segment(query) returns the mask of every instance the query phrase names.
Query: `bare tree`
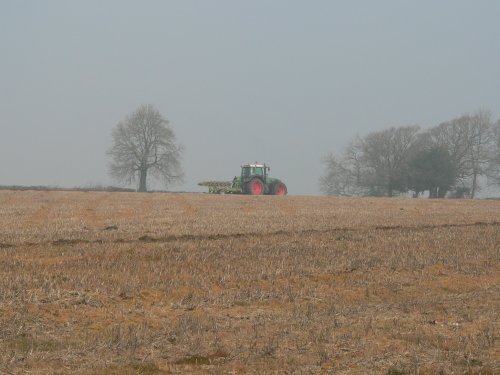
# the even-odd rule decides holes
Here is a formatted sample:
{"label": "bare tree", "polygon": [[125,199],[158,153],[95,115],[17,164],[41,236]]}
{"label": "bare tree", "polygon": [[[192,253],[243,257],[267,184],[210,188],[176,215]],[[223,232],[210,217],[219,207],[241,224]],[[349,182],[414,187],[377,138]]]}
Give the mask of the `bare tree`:
{"label": "bare tree", "polygon": [[430,130],[430,134],[436,146],[444,148],[448,151],[452,160],[457,175],[458,181],[464,185],[469,187],[471,199],[475,197],[479,187],[478,178],[485,175],[490,164],[492,143],[493,142],[491,118],[490,112],[482,109],[471,115],[467,114],[460,117],[444,123]]}
{"label": "bare tree", "polygon": [[481,110],[474,114],[471,118],[470,127],[471,125],[471,135],[469,153],[469,159],[472,173],[471,178],[471,198],[474,198],[478,189],[478,177],[481,176],[486,175],[487,169],[490,164],[491,158],[491,151],[493,140],[491,114],[489,111]]}
{"label": "bare tree", "polygon": [[343,195],[380,195],[393,196],[395,191],[402,192],[407,191],[408,162],[417,151],[424,139],[419,133],[419,126],[405,126],[407,127],[390,128],[382,131],[371,133],[364,137],[357,137],[345,150],[340,158],[330,157],[326,159],[326,173],[320,181],[322,191],[328,194]]}
{"label": "bare tree", "polygon": [[147,178],[149,174],[163,182],[167,186],[182,179],[182,174],[180,162],[182,147],[176,141],[174,131],[169,126],[168,120],[163,117],[157,109],[150,105],[143,105],[116,126],[112,133],[113,143],[111,148],[108,152],[112,159],[110,170],[112,176],[117,179],[129,183],[139,180],[138,191],[147,191]]}
{"label": "bare tree", "polygon": [[356,160],[349,159],[349,155],[344,156],[342,160],[339,160],[332,155],[329,155],[324,161],[326,168],[326,174],[320,178],[320,189],[327,195],[348,196],[359,195],[363,195],[363,188],[359,182],[359,170],[360,164],[355,161]]}
{"label": "bare tree", "polygon": [[488,180],[491,185],[495,185],[500,186],[500,120],[498,120],[496,124],[493,126],[491,134],[492,138],[492,145],[490,157],[489,164],[487,172]]}

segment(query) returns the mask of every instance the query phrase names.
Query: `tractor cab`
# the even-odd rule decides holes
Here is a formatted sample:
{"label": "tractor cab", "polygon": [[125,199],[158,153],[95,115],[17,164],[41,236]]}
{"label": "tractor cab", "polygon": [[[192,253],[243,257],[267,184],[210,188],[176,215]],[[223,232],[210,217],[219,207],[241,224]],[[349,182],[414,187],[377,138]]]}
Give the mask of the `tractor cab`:
{"label": "tractor cab", "polygon": [[241,175],[242,181],[247,181],[251,179],[256,177],[262,179],[264,183],[265,182],[267,178],[267,172],[271,169],[264,164],[260,164],[254,163],[256,164],[250,164],[242,165]]}

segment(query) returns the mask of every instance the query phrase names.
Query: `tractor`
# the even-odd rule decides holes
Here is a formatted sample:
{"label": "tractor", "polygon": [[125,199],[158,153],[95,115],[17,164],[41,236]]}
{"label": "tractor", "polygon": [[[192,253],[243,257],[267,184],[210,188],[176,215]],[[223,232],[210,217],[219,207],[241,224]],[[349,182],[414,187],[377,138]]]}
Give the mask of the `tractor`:
{"label": "tractor", "polygon": [[209,193],[218,194],[227,194],[272,195],[287,195],[287,187],[282,181],[276,178],[269,177],[268,174],[270,168],[264,164],[256,163],[252,164],[245,164],[241,166],[241,175],[234,177],[233,182],[209,181],[205,181],[198,184],[201,186],[205,186],[209,188]]}

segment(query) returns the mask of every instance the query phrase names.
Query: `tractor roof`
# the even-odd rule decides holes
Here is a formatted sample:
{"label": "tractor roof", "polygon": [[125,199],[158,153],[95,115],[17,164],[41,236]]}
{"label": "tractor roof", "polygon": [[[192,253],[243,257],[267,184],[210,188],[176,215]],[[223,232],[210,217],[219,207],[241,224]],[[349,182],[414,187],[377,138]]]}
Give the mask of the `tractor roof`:
{"label": "tractor roof", "polygon": [[266,167],[266,165],[264,164],[259,164],[255,163],[257,164],[247,164],[241,165],[242,169],[244,167],[254,167],[252,168],[261,167]]}

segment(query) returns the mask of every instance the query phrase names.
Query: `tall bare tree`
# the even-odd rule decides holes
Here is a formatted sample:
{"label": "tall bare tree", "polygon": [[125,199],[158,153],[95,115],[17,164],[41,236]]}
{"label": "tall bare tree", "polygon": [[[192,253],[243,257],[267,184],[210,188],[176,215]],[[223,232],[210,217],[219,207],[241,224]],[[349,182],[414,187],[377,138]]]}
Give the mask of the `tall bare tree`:
{"label": "tall bare tree", "polygon": [[480,110],[471,116],[471,136],[469,152],[469,157],[471,168],[471,197],[474,198],[478,189],[478,177],[486,175],[488,167],[491,163],[491,153],[492,145],[494,140],[492,132],[493,128],[492,126],[491,113],[485,110]]}
{"label": "tall bare tree", "polygon": [[493,126],[491,134],[492,134],[492,144],[490,161],[487,172],[488,179],[490,184],[493,185],[500,186],[500,120],[498,120],[496,124]]}
{"label": "tall bare tree", "polygon": [[330,195],[380,195],[393,196],[395,192],[402,192],[407,191],[408,162],[417,151],[424,140],[419,134],[419,126],[394,127],[381,131],[371,133],[364,137],[358,137],[347,147],[339,158],[330,156],[325,160],[326,168],[326,174],[320,179],[320,186],[323,192]]}
{"label": "tall bare tree", "polygon": [[108,153],[111,157],[110,174],[117,179],[129,183],[138,180],[138,191],[147,191],[147,177],[151,175],[160,180],[167,186],[182,179],[182,172],[180,160],[183,147],[176,143],[176,137],[167,119],[163,117],[157,109],[150,105],[143,105],[128,116],[113,129],[112,135],[113,143]]}
{"label": "tall bare tree", "polygon": [[453,162],[458,179],[464,186],[468,186],[471,198],[474,198],[479,188],[479,177],[486,175],[488,167],[491,165],[491,150],[493,142],[491,116],[490,112],[485,110],[480,110],[471,115],[467,114],[460,117],[444,123],[430,130],[430,134],[436,146],[447,149]]}

